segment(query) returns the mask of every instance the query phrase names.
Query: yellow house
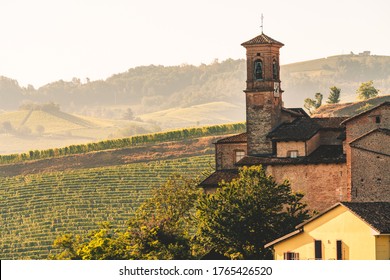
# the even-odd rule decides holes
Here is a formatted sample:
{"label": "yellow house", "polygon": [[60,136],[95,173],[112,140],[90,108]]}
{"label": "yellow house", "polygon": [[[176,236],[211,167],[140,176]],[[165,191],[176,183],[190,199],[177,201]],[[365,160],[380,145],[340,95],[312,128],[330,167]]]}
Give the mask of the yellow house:
{"label": "yellow house", "polygon": [[342,202],[335,205],[305,222],[297,226],[297,230],[288,234],[265,245],[266,248],[273,246],[275,260],[289,260],[293,259],[308,260],[320,259],[325,260],[390,260],[390,202]]}

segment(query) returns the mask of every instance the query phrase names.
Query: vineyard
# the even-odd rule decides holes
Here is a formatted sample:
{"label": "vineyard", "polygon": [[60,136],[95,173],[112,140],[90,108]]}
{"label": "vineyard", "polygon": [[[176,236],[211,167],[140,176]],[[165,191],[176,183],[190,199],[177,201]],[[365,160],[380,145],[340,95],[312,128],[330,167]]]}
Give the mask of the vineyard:
{"label": "vineyard", "polygon": [[9,164],[22,162],[32,160],[45,159],[91,152],[102,151],[112,149],[118,149],[142,145],[159,143],[169,141],[177,141],[201,137],[231,134],[241,133],[246,130],[246,123],[232,123],[234,124],[229,124],[209,126],[184,129],[151,134],[139,135],[127,138],[108,140],[86,144],[72,145],[61,148],[42,150],[32,150],[27,153],[4,155],[0,155],[0,164]]}
{"label": "vineyard", "polygon": [[135,210],[150,194],[152,189],[161,186],[171,174],[178,173],[191,177],[200,176],[203,171],[210,171],[213,164],[213,155],[200,156],[161,161],[153,161],[146,163],[136,163],[119,166],[27,175],[23,176],[0,178],[0,207],[1,211],[0,222],[1,229],[0,236],[0,259],[45,259],[51,253],[56,253],[52,247],[54,239],[59,235],[66,233],[83,234],[97,227],[97,223],[108,220],[115,228],[123,228],[131,217]]}

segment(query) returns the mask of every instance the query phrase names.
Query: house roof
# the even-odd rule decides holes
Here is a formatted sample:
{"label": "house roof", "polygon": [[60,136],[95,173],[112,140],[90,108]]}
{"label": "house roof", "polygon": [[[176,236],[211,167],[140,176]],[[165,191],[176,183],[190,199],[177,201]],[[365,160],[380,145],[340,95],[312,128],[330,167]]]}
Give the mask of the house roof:
{"label": "house roof", "polygon": [[343,103],[333,104],[325,104],[320,106],[314,113],[311,117],[333,117],[342,116],[350,118],[357,114],[362,108],[368,105],[372,106],[376,106],[390,100],[390,95],[382,95],[367,100],[356,102]]}
{"label": "house roof", "polygon": [[375,230],[380,234],[390,234],[390,202],[340,202],[325,210],[317,215],[306,221],[296,226],[297,230],[296,230],[273,241],[266,244],[265,248],[269,247],[287,239],[296,235],[303,232],[303,226],[315,220],[339,206],[343,206],[349,209],[353,213]]}
{"label": "house roof", "polygon": [[344,117],[337,117],[333,118],[301,118],[297,119],[290,123],[284,123],[277,127],[267,135],[267,137],[277,141],[305,141],[309,139],[315,135],[320,129],[327,130],[344,130],[343,126],[340,125],[341,122],[347,118]]}
{"label": "house roof", "polygon": [[349,118],[348,118],[341,123],[344,124],[352,120],[368,113],[373,111],[382,106],[388,106],[390,105],[390,101],[386,101],[382,103],[380,103],[380,104],[369,109],[365,111],[355,115]]}
{"label": "house roof", "polygon": [[280,42],[275,40],[268,36],[263,33],[258,36],[255,37],[250,40],[243,43],[241,45],[245,47],[245,46],[263,44],[273,44],[277,45],[284,46],[284,44]]}
{"label": "house roof", "polygon": [[341,204],[348,208],[358,216],[381,234],[390,234],[390,202],[342,202]]}
{"label": "house roof", "polygon": [[287,113],[293,114],[297,116],[306,117],[310,117],[306,112],[304,109],[300,108],[286,108],[282,107],[282,111],[289,112]]}
{"label": "house roof", "polygon": [[238,170],[234,169],[231,170],[218,170],[213,173],[200,183],[199,186],[206,188],[217,187],[222,180],[229,182],[236,178],[238,178],[239,172]]}
{"label": "house roof", "polygon": [[282,241],[294,236],[303,232],[303,229],[301,228],[299,229],[298,229],[277,239],[273,240],[273,241],[266,244],[265,245],[264,247],[267,248]]}
{"label": "house roof", "polygon": [[246,156],[236,163],[237,166],[266,165],[278,165],[301,164],[310,164],[333,163],[346,163],[346,158],[343,152],[342,145],[324,145],[320,146],[308,156],[302,157],[292,158],[288,157],[284,158],[269,156]]}
{"label": "house roof", "polygon": [[390,202],[339,202],[315,216],[300,224],[296,226],[297,229],[300,228],[325,214],[337,207],[341,205],[347,208],[351,211],[361,219],[367,223],[381,234],[390,234]]}
{"label": "house roof", "polygon": [[247,141],[247,133],[245,132],[240,134],[239,134],[228,137],[219,140],[214,144],[220,144],[237,143],[246,143]]}

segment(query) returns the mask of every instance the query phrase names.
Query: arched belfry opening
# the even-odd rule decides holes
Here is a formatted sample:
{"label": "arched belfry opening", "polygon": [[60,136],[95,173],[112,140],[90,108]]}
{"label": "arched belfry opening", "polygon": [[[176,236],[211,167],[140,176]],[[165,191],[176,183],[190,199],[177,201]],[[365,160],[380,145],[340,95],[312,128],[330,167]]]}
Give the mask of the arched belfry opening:
{"label": "arched belfry opening", "polygon": [[256,59],[254,63],[254,79],[258,81],[259,80],[263,80],[264,78],[263,72],[264,70],[263,63],[260,59]]}
{"label": "arched belfry opening", "polygon": [[273,79],[274,81],[278,81],[279,79],[279,67],[278,63],[276,59],[273,59],[272,67],[273,73]]}

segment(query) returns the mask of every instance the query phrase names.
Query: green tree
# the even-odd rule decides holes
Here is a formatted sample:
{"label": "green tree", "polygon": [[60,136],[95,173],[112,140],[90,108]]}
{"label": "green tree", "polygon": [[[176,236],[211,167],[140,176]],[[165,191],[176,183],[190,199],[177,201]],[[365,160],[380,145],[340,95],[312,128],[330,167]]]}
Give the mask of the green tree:
{"label": "green tree", "polygon": [[379,90],[378,90],[373,86],[373,82],[372,80],[370,81],[361,83],[361,84],[359,87],[356,92],[358,95],[358,99],[362,100],[366,100],[377,96],[379,94]]}
{"label": "green tree", "polygon": [[307,97],[304,101],[304,107],[308,110],[310,114],[313,114],[314,111],[319,108],[322,104],[323,95],[320,93],[316,93],[314,99],[308,98]]}
{"label": "green tree", "polygon": [[152,198],[145,202],[137,211],[135,219],[130,222],[129,232],[133,239],[133,249],[131,258],[138,259],[188,259],[192,258],[191,247],[191,232],[195,227],[193,215],[195,204],[200,194],[200,190],[197,186],[199,180],[188,179],[180,175],[175,175],[166,182],[164,186],[156,189]]}
{"label": "green tree", "polygon": [[334,86],[330,88],[330,91],[327,102],[329,104],[336,104],[340,102],[340,97],[341,89],[336,87],[337,86]]}
{"label": "green tree", "polygon": [[263,248],[265,244],[293,230],[296,225],[310,217],[305,204],[301,202],[303,195],[299,193],[293,193],[288,180],[278,185],[272,176],[266,175],[265,170],[260,166],[240,168],[239,178],[229,183],[222,182],[219,189],[213,194],[203,195],[197,208],[197,217],[199,222],[197,236],[197,241],[207,251],[213,250],[232,259],[269,259],[273,256],[271,250]]}

